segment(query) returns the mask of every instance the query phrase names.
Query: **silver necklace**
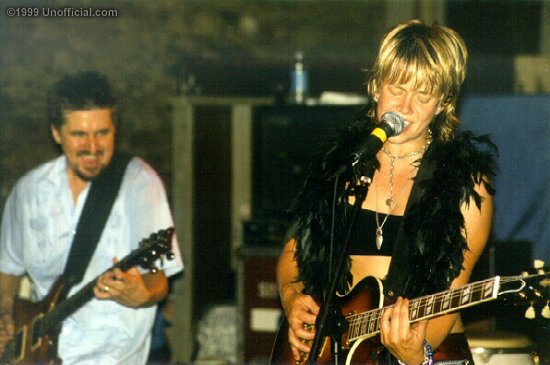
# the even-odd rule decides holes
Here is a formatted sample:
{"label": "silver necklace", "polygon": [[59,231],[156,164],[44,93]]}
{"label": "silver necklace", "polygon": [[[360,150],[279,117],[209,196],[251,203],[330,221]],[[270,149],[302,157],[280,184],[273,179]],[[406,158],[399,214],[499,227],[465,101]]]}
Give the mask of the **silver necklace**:
{"label": "silver necklace", "polygon": [[376,222],[376,235],[375,240],[377,249],[380,250],[382,246],[383,242],[383,227],[391,213],[393,209],[396,205],[398,201],[394,201],[393,195],[394,185],[394,177],[395,163],[397,159],[405,159],[413,157],[425,152],[429,146],[432,141],[432,135],[429,129],[427,140],[425,145],[420,149],[401,156],[397,156],[393,155],[386,150],[385,147],[382,147],[382,151],[390,158],[390,177],[389,181],[390,185],[390,190],[388,196],[385,203],[388,209],[388,212],[382,222],[382,224],[379,223],[378,209],[377,208],[375,214]]}
{"label": "silver necklace", "polygon": [[[375,212],[376,226],[377,226],[376,231],[376,235],[375,240],[377,249],[380,250],[382,246],[383,242],[383,227],[391,213],[394,207],[390,207],[387,214],[386,215],[382,222],[382,224],[379,223],[379,217],[378,210],[377,208]],[[377,193],[377,188],[376,191]]]}

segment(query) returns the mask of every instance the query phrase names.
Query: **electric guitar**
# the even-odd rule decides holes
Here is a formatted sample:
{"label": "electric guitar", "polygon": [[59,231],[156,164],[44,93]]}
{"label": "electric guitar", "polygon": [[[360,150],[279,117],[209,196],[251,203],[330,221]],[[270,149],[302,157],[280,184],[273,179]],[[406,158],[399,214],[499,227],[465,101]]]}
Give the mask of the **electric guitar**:
{"label": "electric guitar", "polygon": [[[521,299],[533,303],[549,293],[550,285],[550,273],[545,273],[543,269],[539,269],[535,274],[525,273],[519,276],[502,277],[498,276],[481,281],[471,283],[460,288],[452,289],[410,300],[409,307],[409,316],[411,323],[422,320],[428,319],[493,300],[505,295],[514,293],[519,295]],[[379,354],[383,348],[376,335],[380,332],[380,320],[385,309],[392,305],[384,307],[383,285],[381,281],[373,277],[367,277],[360,282],[346,296],[336,296],[335,305],[345,319],[346,330],[340,341],[340,356],[346,359],[346,364],[376,365],[380,359]],[[273,347],[270,365],[296,365],[305,364],[308,360],[308,354],[303,354],[300,362],[294,359],[288,339],[288,323],[284,317]],[[332,364],[331,342],[328,336],[324,341],[317,359],[317,364]],[[452,359],[436,352],[435,361]]]}
{"label": "electric guitar", "polygon": [[[98,276],[73,295],[65,299],[70,289],[61,276],[57,279],[49,293],[42,301],[35,303],[19,298],[15,299],[13,306],[13,315],[16,328],[15,335],[0,358],[0,365],[49,364],[47,365],[62,364],[57,355],[57,338],[63,321],[94,297],[93,289],[97,282]],[[171,248],[172,236],[175,229],[169,228],[152,234],[147,238],[142,240],[139,247],[105,272],[117,268],[125,271],[138,265],[153,272],[159,271],[154,262],[165,257],[170,260],[174,257]]]}

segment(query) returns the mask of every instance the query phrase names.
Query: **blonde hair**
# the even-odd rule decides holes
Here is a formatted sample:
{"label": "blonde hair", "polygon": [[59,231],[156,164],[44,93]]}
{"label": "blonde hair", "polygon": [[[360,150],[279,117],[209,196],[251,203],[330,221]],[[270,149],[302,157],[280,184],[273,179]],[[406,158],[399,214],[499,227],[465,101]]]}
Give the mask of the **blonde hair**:
{"label": "blonde hair", "polygon": [[382,81],[407,85],[410,81],[417,88],[422,88],[433,95],[440,97],[442,111],[433,121],[431,127],[435,135],[443,140],[452,139],[455,130],[460,122],[456,114],[456,106],[461,87],[466,75],[468,52],[464,41],[460,35],[446,26],[435,24],[429,27],[419,20],[412,20],[392,28],[382,39],[378,55],[371,70],[367,82],[367,91],[373,101],[379,93]]}

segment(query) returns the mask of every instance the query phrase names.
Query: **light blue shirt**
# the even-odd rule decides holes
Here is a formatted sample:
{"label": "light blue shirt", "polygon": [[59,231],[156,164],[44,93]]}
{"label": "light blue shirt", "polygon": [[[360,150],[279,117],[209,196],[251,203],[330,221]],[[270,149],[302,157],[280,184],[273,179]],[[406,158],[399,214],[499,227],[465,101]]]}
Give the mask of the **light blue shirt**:
{"label": "light blue shirt", "polygon": [[[55,281],[63,272],[75,231],[90,185],[82,192],[74,204],[67,178],[65,157],[61,156],[32,170],[19,180],[7,200],[4,211],[0,236],[0,271],[13,275],[28,274],[33,284],[33,299],[40,300],[46,296]],[[145,364],[149,352],[151,332],[157,307],[134,309],[124,307],[112,301],[93,299],[64,321],[59,338],[58,351],[64,365],[110,364],[127,365]],[[173,222],[162,182],[154,170],[142,160],[135,157],[128,164],[118,196],[81,284],[75,286],[71,291],[70,295],[113,265],[113,258],[122,259],[139,246],[139,242],[153,233],[173,226]],[[164,266],[160,267],[168,277],[180,271],[183,267],[175,234],[172,244],[175,260],[164,260]]]}

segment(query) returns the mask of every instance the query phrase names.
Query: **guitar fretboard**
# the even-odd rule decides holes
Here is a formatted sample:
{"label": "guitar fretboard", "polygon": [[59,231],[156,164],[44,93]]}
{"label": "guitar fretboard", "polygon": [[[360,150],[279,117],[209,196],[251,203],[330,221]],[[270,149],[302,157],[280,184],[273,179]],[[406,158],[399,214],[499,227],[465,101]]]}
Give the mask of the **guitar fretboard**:
{"label": "guitar fretboard", "polygon": [[[57,304],[54,309],[46,313],[36,321],[33,336],[37,338],[45,335],[53,331],[57,331],[63,320],[64,320],[94,297],[93,289],[96,283],[97,277],[88,283],[73,295],[62,301]],[[122,260],[118,262],[106,271],[116,268],[125,271],[134,266],[140,266],[146,268],[152,268],[155,260],[168,253],[171,247],[170,239],[173,233],[173,227],[165,230],[161,230],[153,234],[147,239],[142,241],[140,248],[133,251]]]}
{"label": "guitar fretboard", "polygon": [[[486,280],[472,283],[460,288],[452,289],[434,294],[421,297],[411,300],[409,304],[409,317],[411,322],[427,319],[481,303],[497,299],[500,282],[500,277],[497,276]],[[380,329],[380,320],[385,309],[390,307],[385,307],[347,316],[346,319],[349,324],[348,337],[348,341],[353,341],[363,337],[370,337],[378,333]]]}
{"label": "guitar fretboard", "polygon": [[53,331],[57,331],[63,320],[85,304],[94,297],[93,288],[95,285],[95,281],[93,281],[88,283],[88,284],[66,300],[59,303],[53,311],[47,313],[40,319],[36,322],[34,336],[39,337],[43,336]]}

